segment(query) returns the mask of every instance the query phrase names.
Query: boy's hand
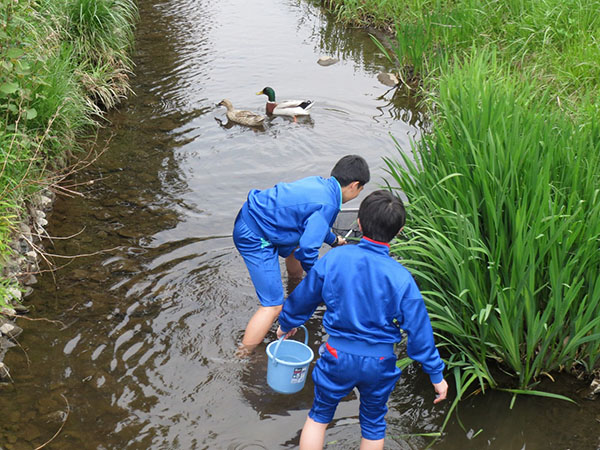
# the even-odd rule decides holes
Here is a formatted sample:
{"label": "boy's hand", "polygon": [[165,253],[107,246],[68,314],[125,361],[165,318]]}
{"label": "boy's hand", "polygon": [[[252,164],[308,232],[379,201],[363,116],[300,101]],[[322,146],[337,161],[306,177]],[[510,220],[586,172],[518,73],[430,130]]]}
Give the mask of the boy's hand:
{"label": "boy's hand", "polygon": [[290,330],[290,331],[286,333],[282,331],[280,326],[278,326],[277,333],[277,338],[282,338],[280,337],[284,335],[286,336],[285,339],[286,339],[296,334],[297,330],[297,328],[294,328]]}
{"label": "boy's hand", "polygon": [[335,242],[330,246],[332,247],[336,247],[347,244],[347,240],[343,237],[337,234]]}
{"label": "boy's hand", "polygon": [[441,382],[433,384],[436,394],[436,398],[433,403],[436,404],[446,399],[447,395],[448,388],[448,384],[444,378]]}

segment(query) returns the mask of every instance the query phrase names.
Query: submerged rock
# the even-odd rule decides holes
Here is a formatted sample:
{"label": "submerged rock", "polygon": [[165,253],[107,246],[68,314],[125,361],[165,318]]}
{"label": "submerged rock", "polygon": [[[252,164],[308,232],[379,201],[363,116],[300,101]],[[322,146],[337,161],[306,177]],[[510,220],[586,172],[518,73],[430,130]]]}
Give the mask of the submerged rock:
{"label": "submerged rock", "polygon": [[589,396],[592,397],[596,398],[595,396],[599,394],[600,394],[600,379],[598,378],[594,378],[594,379],[591,383],[589,389]]}
{"label": "submerged rock", "polygon": [[10,378],[10,373],[8,367],[2,362],[0,362],[0,379]]}
{"label": "submerged rock", "polygon": [[0,360],[1,362],[4,356],[4,355],[7,351],[9,349],[16,346],[15,342],[14,341],[7,338],[0,334]]}
{"label": "submerged rock", "polygon": [[37,279],[32,273],[26,275],[22,278],[21,283],[25,286],[30,286],[37,283]]}
{"label": "submerged rock", "polygon": [[317,63],[322,66],[329,66],[337,63],[340,59],[328,56],[323,56],[318,59]]}
{"label": "submerged rock", "polygon": [[[17,314],[26,314],[30,312],[28,307],[25,306],[19,303],[17,303],[13,305],[13,307]],[[29,287],[24,296],[26,296],[33,292],[33,289]]]}
{"label": "submerged rock", "polygon": [[122,228],[119,229],[115,232],[120,236],[126,238],[139,238],[143,236],[143,235],[144,234],[137,230],[133,230]]}
{"label": "submerged rock", "polygon": [[11,338],[16,338],[23,330],[19,326],[15,325],[10,322],[1,320],[0,318],[0,333],[7,336]]}
{"label": "submerged rock", "polygon": [[383,84],[387,86],[392,87],[398,85],[400,82],[398,78],[395,74],[391,73],[388,73],[382,72],[378,74],[377,79]]}
{"label": "submerged rock", "polygon": [[41,417],[42,420],[47,423],[61,423],[65,421],[67,417],[67,413],[66,412],[61,410],[56,410],[58,411],[51,412],[42,416]]}
{"label": "submerged rock", "polygon": [[33,424],[29,423],[26,428],[26,430],[23,430],[22,434],[22,438],[26,441],[31,443],[37,439],[41,436],[41,432],[39,428]]}

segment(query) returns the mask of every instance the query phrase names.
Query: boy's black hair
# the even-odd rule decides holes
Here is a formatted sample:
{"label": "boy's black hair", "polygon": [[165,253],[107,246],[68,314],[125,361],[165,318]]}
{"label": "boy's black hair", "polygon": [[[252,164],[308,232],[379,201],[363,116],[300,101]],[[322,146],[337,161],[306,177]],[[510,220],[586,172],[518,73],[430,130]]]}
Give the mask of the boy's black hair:
{"label": "boy's black hair", "polygon": [[362,201],[359,208],[358,217],[362,230],[364,236],[376,241],[383,242],[389,242],[396,236],[405,223],[406,213],[402,200],[387,190],[379,190],[371,193]]}
{"label": "boy's black hair", "polygon": [[337,162],[333,168],[330,175],[338,181],[342,187],[344,187],[355,181],[358,181],[360,186],[365,185],[370,179],[370,174],[368,165],[365,159],[357,155],[346,155]]}

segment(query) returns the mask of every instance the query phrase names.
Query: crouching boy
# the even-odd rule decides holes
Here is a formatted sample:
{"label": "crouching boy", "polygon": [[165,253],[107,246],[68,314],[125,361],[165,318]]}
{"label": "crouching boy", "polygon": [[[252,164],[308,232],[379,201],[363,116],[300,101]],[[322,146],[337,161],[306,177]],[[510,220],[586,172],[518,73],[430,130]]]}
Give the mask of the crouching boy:
{"label": "crouching boy", "polygon": [[233,236],[235,245],[245,262],[259,299],[260,305],[247,324],[240,348],[240,355],[251,352],[264,338],[272,326],[280,311],[285,297],[278,257],[284,257],[289,279],[300,279],[304,271],[309,271],[318,258],[320,247],[325,243],[333,246],[345,243],[345,239],[332,233],[331,228],[343,204],[357,197],[370,178],[369,166],[363,158],[357,155],[346,155],[337,162],[331,171],[331,178],[312,176],[290,183],[280,183],[266,190],[251,190],[235,221]]}
{"label": "crouching boy", "polygon": [[389,243],[403,227],[405,220],[405,211],[401,200],[388,191],[380,190],[369,194],[361,203],[358,214],[358,224],[364,236],[358,245],[348,245],[332,249],[318,261],[284,303],[279,319],[278,337],[288,334],[311,317],[316,308],[323,302],[327,307],[322,320],[329,337],[312,374],[314,383],[314,400],[301,434],[300,450],[322,449],[327,425],[332,421],[338,402],[356,387],[360,393],[360,406],[359,415],[362,437],[360,449],[383,449],[386,426],[387,401],[401,374],[394,351],[394,344],[401,341],[401,329],[407,334],[407,355],[421,363],[424,372],[428,374],[437,394],[434,404],[446,399],[448,386],[443,377],[444,364],[434,343],[432,328],[421,294],[409,271],[389,255]]}

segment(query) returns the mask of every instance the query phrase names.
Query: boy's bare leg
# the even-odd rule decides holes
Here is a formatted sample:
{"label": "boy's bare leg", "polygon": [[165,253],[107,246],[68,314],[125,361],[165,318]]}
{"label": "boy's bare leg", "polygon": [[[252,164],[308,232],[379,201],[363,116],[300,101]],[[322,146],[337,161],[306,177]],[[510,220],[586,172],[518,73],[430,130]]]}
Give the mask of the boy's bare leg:
{"label": "boy's bare leg", "polygon": [[303,269],[301,264],[295,257],[293,252],[287,257],[285,259],[286,267],[288,275],[288,278],[301,279],[303,274]]}
{"label": "boy's bare leg", "polygon": [[302,278],[293,278],[289,277],[287,281],[286,288],[286,296],[289,296],[294,290],[302,280]]}
{"label": "boy's bare leg", "polygon": [[383,450],[384,446],[384,439],[375,440],[371,440],[363,438],[361,440],[360,450]]}
{"label": "boy's bare leg", "polygon": [[260,306],[249,321],[246,328],[240,349],[241,353],[249,353],[253,351],[255,347],[261,343],[279,314],[282,308],[282,305],[268,307]]}
{"label": "boy's bare leg", "polygon": [[328,424],[319,423],[308,417],[303,427],[300,439],[300,450],[319,450],[323,449],[326,429]]}
{"label": "boy's bare leg", "polygon": [[292,252],[285,260],[288,277],[286,289],[286,295],[290,295],[291,293],[301,281],[304,272],[300,262],[296,258]]}

